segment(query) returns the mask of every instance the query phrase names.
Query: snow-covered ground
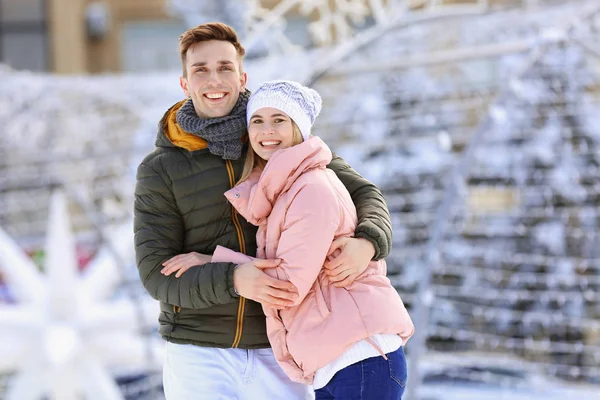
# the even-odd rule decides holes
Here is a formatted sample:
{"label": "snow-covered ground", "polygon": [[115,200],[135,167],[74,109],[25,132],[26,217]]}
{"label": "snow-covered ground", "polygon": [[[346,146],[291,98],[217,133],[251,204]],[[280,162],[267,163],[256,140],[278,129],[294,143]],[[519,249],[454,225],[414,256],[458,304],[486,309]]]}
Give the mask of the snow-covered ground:
{"label": "snow-covered ground", "polygon": [[424,384],[419,393],[422,400],[443,400],[447,399],[466,400],[490,400],[494,399],[527,400],[548,399],[591,400],[600,399],[600,388],[594,385],[565,383],[544,375],[535,364],[529,364],[514,356],[472,352],[462,353],[429,353],[422,364],[422,373],[424,377]]}

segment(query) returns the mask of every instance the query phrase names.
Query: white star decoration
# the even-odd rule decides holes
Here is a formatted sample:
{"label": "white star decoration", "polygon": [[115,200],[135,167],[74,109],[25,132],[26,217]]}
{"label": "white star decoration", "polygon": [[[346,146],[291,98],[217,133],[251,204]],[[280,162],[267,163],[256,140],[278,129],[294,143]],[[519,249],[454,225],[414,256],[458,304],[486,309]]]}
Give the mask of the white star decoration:
{"label": "white star decoration", "polygon": [[[0,265],[16,299],[16,304],[0,304],[0,374],[17,372],[8,387],[5,400],[30,400],[44,398],[60,400],[81,399],[115,400],[124,398],[110,371],[115,369],[141,371],[160,368],[162,344],[159,338],[150,342],[141,332],[139,311],[129,299],[110,299],[121,278],[120,268],[106,250],[99,252],[83,276],[78,272],[73,234],[70,225],[65,196],[60,192],[55,192],[51,200],[45,262],[45,274],[40,273],[32,261],[4,231],[0,228]],[[132,252],[131,227],[127,226],[123,231],[113,235],[114,243],[120,253]],[[156,323],[158,304],[147,296],[140,300],[144,319],[148,325]]]}

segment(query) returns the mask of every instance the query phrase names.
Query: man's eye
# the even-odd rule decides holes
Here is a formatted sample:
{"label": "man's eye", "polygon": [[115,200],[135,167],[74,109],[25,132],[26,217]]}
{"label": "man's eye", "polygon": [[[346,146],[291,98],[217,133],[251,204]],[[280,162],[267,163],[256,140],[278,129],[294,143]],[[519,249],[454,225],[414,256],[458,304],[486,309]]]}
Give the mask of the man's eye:
{"label": "man's eye", "polygon": [[231,71],[232,69],[231,67],[227,66],[226,67],[222,67],[222,70],[227,71]]}

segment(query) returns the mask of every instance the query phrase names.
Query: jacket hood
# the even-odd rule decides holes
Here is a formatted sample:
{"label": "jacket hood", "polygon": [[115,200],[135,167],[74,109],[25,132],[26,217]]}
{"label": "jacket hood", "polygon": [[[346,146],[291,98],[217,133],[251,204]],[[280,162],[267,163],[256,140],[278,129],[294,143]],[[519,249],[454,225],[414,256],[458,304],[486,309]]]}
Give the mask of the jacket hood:
{"label": "jacket hood", "polygon": [[208,144],[205,140],[197,136],[183,130],[177,122],[176,117],[178,111],[183,105],[187,99],[184,99],[174,105],[165,113],[160,122],[157,136],[155,144],[158,147],[176,147],[183,148],[189,151],[194,151],[207,148]]}
{"label": "jacket hood", "polygon": [[310,170],[318,168],[323,169],[331,162],[332,154],[329,148],[319,137],[313,136],[306,141],[297,145],[277,151],[271,156],[263,171],[255,170],[248,179],[225,193],[225,195],[232,204],[247,221],[257,226],[262,224],[270,213],[277,198],[291,187],[301,175]]}

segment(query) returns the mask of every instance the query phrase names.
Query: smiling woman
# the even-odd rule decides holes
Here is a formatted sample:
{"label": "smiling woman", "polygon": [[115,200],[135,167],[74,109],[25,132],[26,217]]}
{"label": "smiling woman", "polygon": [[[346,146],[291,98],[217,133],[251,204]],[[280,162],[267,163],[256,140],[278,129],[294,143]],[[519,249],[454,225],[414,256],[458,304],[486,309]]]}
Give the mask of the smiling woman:
{"label": "smiling woman", "polygon": [[[268,160],[275,151],[293,146],[309,139],[312,124],[308,115],[299,108],[301,104],[311,110],[311,115],[314,119],[318,115],[321,105],[321,98],[315,90],[304,88],[306,98],[295,97],[293,102],[287,95],[298,96],[294,91],[290,91],[290,87],[301,86],[297,83],[286,81],[274,81],[261,86],[261,96],[254,96],[248,107],[247,116],[248,130],[251,146],[247,154],[242,173],[237,183],[242,182],[248,178],[255,167],[263,168]],[[279,109],[270,106],[277,103]]]}
{"label": "smiling woman", "polygon": [[250,141],[252,148],[261,159],[268,160],[275,151],[293,146],[302,142],[302,137],[296,125],[288,115],[274,108],[266,107],[258,110],[252,115],[248,129]]}
{"label": "smiling woman", "polygon": [[[320,138],[311,136],[311,128],[322,107],[322,99],[317,92],[296,82],[279,80],[262,83],[249,98],[247,109],[248,132],[251,146],[248,150],[242,180],[224,194],[241,217],[258,227],[256,238],[258,259],[280,260],[279,264],[263,270],[270,277],[291,282],[297,294],[291,305],[276,308],[263,303],[268,337],[278,364],[292,381],[314,386],[316,399],[355,398],[357,393],[366,394],[365,398],[400,399],[407,379],[405,358],[402,347],[413,333],[413,325],[399,295],[385,276],[386,267],[384,260],[367,262],[367,270],[343,267],[330,269],[324,264],[337,239],[350,240],[358,219],[350,194],[333,172],[325,168],[332,161],[332,153]],[[239,258],[248,256],[217,245],[212,262],[239,262]],[[335,278],[344,279],[354,273],[353,285],[342,287],[335,284]],[[371,260],[374,252],[366,247],[357,254]],[[234,285],[239,286],[241,281],[234,276]]]}

